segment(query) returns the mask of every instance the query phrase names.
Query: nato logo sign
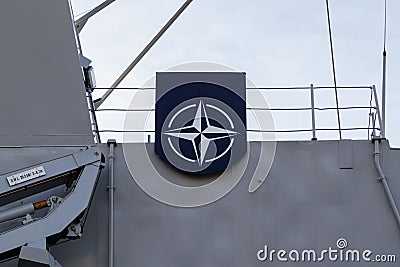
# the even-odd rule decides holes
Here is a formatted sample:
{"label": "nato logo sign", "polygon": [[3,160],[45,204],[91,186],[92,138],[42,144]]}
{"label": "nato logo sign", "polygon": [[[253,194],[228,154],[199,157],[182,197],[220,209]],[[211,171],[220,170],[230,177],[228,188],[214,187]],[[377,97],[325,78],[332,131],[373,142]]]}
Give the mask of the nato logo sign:
{"label": "nato logo sign", "polygon": [[180,171],[193,174],[211,174],[224,171],[227,167],[236,162],[246,153],[247,146],[246,127],[246,74],[239,72],[162,72],[156,74],[156,88],[155,131],[155,152],[161,160]]}

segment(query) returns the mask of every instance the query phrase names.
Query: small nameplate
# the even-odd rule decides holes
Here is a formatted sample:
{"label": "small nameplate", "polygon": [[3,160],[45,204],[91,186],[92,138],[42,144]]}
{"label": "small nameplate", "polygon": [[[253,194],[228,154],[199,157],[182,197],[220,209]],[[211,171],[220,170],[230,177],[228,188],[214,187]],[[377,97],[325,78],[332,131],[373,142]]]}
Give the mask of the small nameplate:
{"label": "small nameplate", "polygon": [[14,186],[27,181],[46,175],[46,173],[43,166],[40,166],[35,168],[16,174],[12,175],[7,177],[7,180],[10,186]]}

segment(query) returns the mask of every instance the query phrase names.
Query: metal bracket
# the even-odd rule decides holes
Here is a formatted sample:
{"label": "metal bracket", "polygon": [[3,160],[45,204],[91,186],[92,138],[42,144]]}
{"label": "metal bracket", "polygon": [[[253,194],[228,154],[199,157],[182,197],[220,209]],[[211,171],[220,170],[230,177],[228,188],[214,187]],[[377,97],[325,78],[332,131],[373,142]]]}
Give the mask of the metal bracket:
{"label": "metal bracket", "polygon": [[68,226],[68,231],[67,238],[72,239],[70,240],[79,239],[82,235],[82,225],[79,223],[75,223]]}
{"label": "metal bracket", "polygon": [[96,150],[90,149],[41,164],[47,170],[45,176],[30,183],[35,183],[39,181],[44,182],[49,179],[50,181],[53,176],[73,170],[82,169],[76,183],[68,194],[63,199],[56,196],[50,198],[50,207],[48,213],[44,217],[33,219],[27,217],[26,224],[8,231],[0,234],[0,253],[5,252],[32,242],[58,234],[67,229],[69,237],[73,239],[80,238],[82,231],[82,225],[75,223],[78,221],[82,223],[82,215],[86,214],[100,173],[104,165],[104,156]]}
{"label": "metal bracket", "polygon": [[26,246],[22,246],[20,254],[18,260],[18,266],[21,267],[37,266],[50,267],[62,267],[46,249],[42,249],[34,247]]}

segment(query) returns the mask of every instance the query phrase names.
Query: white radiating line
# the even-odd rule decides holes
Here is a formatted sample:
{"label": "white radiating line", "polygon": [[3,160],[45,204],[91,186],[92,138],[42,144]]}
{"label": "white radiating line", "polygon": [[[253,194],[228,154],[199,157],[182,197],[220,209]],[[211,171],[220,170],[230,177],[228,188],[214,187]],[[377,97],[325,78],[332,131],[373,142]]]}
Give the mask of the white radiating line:
{"label": "white radiating line", "polygon": [[182,139],[191,141],[195,139],[199,134],[200,133],[184,133],[178,132],[180,133],[163,133],[166,135],[172,136],[177,138],[179,139],[183,138]]}

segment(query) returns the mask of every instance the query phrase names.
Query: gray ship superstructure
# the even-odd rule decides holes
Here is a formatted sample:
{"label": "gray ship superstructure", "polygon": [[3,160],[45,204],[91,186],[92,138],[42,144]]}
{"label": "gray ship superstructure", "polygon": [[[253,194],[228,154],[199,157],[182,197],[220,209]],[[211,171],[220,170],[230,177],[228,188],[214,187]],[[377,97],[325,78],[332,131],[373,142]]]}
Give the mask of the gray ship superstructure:
{"label": "gray ship superstructure", "polygon": [[[128,109],[101,109],[104,98],[97,101],[91,96],[95,86],[92,64],[79,48],[79,34],[89,18],[114,1],[107,1],[74,22],[68,0],[3,0],[0,4],[1,61],[0,70],[1,96],[0,171],[0,266],[150,266],[199,266],[366,266],[396,266],[400,249],[400,216],[396,205],[400,199],[400,149],[391,148],[383,130],[379,99],[375,86],[362,86],[351,89],[368,91],[372,99],[362,107],[339,107],[339,111],[351,109],[365,109],[368,125],[344,128],[317,128],[317,112],[329,109],[316,106],[314,92],[333,88],[313,86],[294,88],[246,88],[246,73],[237,71],[181,72],[164,71],[156,74],[156,88],[137,89],[137,93],[151,90],[154,94],[154,107],[146,110],[137,109],[134,99]],[[271,109],[263,100],[262,90],[301,90],[310,97],[310,106],[306,108]],[[308,111],[311,126],[306,129],[275,129],[272,112],[283,111]],[[100,129],[96,118],[103,112],[126,112],[125,129]],[[366,139],[318,140],[321,133],[331,132],[364,131]],[[275,135],[297,132],[309,134],[308,141],[275,141]],[[153,129],[138,128],[137,113],[144,112]],[[118,132],[124,139],[123,143],[110,139],[101,144],[101,136]],[[250,94],[258,100],[263,106],[251,105]],[[180,12],[190,5],[188,0]],[[343,91],[351,87],[338,87]]]}

